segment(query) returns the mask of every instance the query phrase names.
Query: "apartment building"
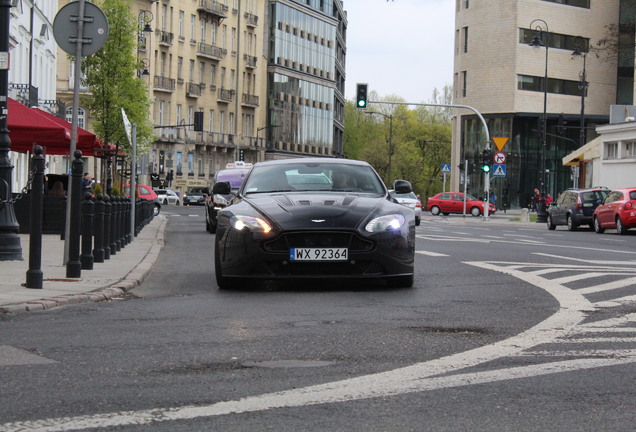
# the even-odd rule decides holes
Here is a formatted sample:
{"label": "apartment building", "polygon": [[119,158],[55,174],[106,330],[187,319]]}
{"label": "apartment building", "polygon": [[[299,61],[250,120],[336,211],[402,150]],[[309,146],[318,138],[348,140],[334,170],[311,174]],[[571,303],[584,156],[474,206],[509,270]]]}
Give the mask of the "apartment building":
{"label": "apartment building", "polygon": [[[601,51],[593,50],[601,39],[617,37],[634,40],[634,0],[456,0],[454,83],[454,103],[475,107],[485,118],[491,137],[507,137],[508,141],[502,151],[506,154],[505,176],[491,178],[490,189],[497,193],[500,206],[504,203],[510,208],[527,207],[532,189],[540,186],[545,165],[546,191],[554,196],[564,189],[574,185],[577,175],[570,166],[563,166],[562,159],[581,145],[596,137],[595,127],[609,122],[610,106],[614,104],[633,105],[634,60],[633,53]],[[474,169],[468,176],[468,188],[474,195],[481,195],[485,189],[484,176],[479,169],[481,154],[486,145],[486,136],[480,119],[473,112],[458,109],[454,120],[452,162],[455,174],[459,174],[457,166],[466,159]],[[452,189],[463,188],[460,175],[453,175]],[[541,122],[546,111],[546,140],[544,146]],[[545,44],[537,49],[530,45],[536,36]],[[612,34],[611,28],[617,29],[621,34]],[[547,75],[547,92],[544,84]]]}

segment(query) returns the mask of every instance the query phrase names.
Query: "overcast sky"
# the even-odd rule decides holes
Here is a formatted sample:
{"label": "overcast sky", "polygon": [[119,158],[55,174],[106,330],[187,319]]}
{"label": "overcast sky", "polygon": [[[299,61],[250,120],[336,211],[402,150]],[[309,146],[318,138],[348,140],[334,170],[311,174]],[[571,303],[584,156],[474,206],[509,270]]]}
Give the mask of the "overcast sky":
{"label": "overcast sky", "polygon": [[344,9],[347,13],[348,25],[347,29],[346,78],[345,97],[349,100],[355,99],[356,83],[369,83],[369,91],[376,91],[380,97],[392,95],[400,96],[409,102],[429,102],[435,89],[442,90],[445,85],[452,85],[453,73],[453,60],[455,0],[358,0],[343,0]]}

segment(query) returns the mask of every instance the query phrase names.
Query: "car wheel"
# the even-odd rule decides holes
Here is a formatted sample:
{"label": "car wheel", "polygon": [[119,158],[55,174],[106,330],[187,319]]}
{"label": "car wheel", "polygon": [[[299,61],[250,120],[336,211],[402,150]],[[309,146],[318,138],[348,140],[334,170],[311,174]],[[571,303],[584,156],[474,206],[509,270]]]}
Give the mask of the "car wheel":
{"label": "car wheel", "polygon": [[215,276],[217,284],[219,289],[226,290],[231,289],[235,287],[230,278],[224,277],[222,273],[221,264],[219,254],[219,249],[218,244],[219,243],[215,242]]}
{"label": "car wheel", "polygon": [[596,233],[601,234],[604,232],[604,228],[602,228],[600,222],[597,217],[595,217],[593,222],[594,226],[594,229]]}
{"label": "car wheel", "polygon": [[549,214],[547,217],[547,226],[548,230],[555,230],[556,226],[553,222],[552,219],[552,218]]}
{"label": "car wheel", "polygon": [[438,206],[435,206],[431,207],[430,211],[432,215],[436,216],[440,214],[440,208]]}
{"label": "car wheel", "polygon": [[421,222],[421,218],[416,218],[415,220],[415,224],[416,226],[420,226]]}
{"label": "car wheel", "polygon": [[480,216],[481,212],[479,208],[478,207],[474,207],[472,208],[471,208],[470,212],[473,217],[477,217]]}
{"label": "car wheel", "polygon": [[160,204],[156,203],[155,203],[153,211],[153,216],[155,216],[159,215],[161,208]]}
{"label": "car wheel", "polygon": [[400,276],[392,277],[387,280],[387,284],[391,287],[400,288],[409,288],[413,286],[414,280],[414,275],[409,275],[407,276]]}
{"label": "car wheel", "polygon": [[624,235],[626,234],[628,229],[624,224],[620,218],[621,217],[617,216],[616,221],[616,229],[618,234],[620,235]]}
{"label": "car wheel", "polygon": [[569,231],[576,231],[578,227],[578,225],[574,222],[572,217],[568,215],[567,217],[566,215],[566,221],[567,227]]}

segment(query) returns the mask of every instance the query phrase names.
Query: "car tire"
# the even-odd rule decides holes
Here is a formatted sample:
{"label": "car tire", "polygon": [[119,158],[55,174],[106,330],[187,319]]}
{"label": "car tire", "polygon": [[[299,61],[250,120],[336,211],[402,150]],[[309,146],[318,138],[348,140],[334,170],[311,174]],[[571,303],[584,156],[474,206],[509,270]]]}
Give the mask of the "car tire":
{"label": "car tire", "polygon": [[160,214],[161,206],[159,203],[155,203],[154,205],[153,212],[153,216],[156,216]]}
{"label": "car tire", "polygon": [[566,221],[567,227],[569,231],[576,231],[578,227],[578,225],[574,222],[572,217],[569,215],[566,216]]}
{"label": "car tire", "polygon": [[556,229],[556,225],[553,223],[551,215],[548,215],[547,218],[547,226],[548,230],[554,230]]}
{"label": "car tire", "polygon": [[604,228],[602,228],[600,222],[597,217],[595,217],[593,222],[594,226],[594,229],[596,233],[601,234],[604,232]]}
{"label": "car tire", "polygon": [[414,275],[410,275],[406,276],[400,276],[392,277],[387,280],[387,284],[391,287],[398,288],[412,288],[414,281]]}
{"label": "car tire", "polygon": [[232,282],[230,278],[224,277],[222,273],[221,264],[219,256],[219,251],[218,244],[215,240],[215,276],[218,288],[222,290],[227,290],[232,289],[236,286]]}
{"label": "car tire", "polygon": [[477,217],[481,215],[481,210],[477,207],[472,207],[470,211],[470,212],[473,217]]}
{"label": "car tire", "polygon": [[416,218],[415,220],[415,224],[416,226],[420,226],[421,222],[421,218]]}
{"label": "car tire", "polygon": [[627,233],[628,229],[624,224],[618,215],[616,218],[616,226],[617,234],[621,235],[625,235]]}
{"label": "car tire", "polygon": [[437,216],[440,214],[440,208],[438,206],[435,206],[431,207],[430,211],[432,215]]}

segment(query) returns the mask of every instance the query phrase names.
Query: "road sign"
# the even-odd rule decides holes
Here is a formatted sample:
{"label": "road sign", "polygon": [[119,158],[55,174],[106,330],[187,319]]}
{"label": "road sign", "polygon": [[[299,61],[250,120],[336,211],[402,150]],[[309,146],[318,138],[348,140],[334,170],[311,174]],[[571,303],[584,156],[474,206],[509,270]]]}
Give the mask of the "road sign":
{"label": "road sign", "polygon": [[504,164],[495,164],[493,168],[493,177],[506,177],[506,165]]}
{"label": "road sign", "polygon": [[[95,53],[102,47],[108,37],[109,29],[107,18],[103,11],[95,5],[89,2],[84,2],[84,20],[82,45],[82,56],[87,56]],[[55,17],[53,25],[53,32],[55,40],[62,50],[69,54],[76,55],[77,32],[79,16],[79,1],[74,1],[61,8]]]}
{"label": "road sign", "polygon": [[504,147],[506,144],[508,140],[508,137],[493,137],[492,139],[496,146],[499,151],[501,151]]}
{"label": "road sign", "polygon": [[442,164],[441,167],[441,172],[444,173],[450,173],[451,169],[450,168],[450,164]]}
{"label": "road sign", "polygon": [[506,161],[506,155],[502,152],[497,152],[494,156],[494,160],[495,164],[504,164]]}

